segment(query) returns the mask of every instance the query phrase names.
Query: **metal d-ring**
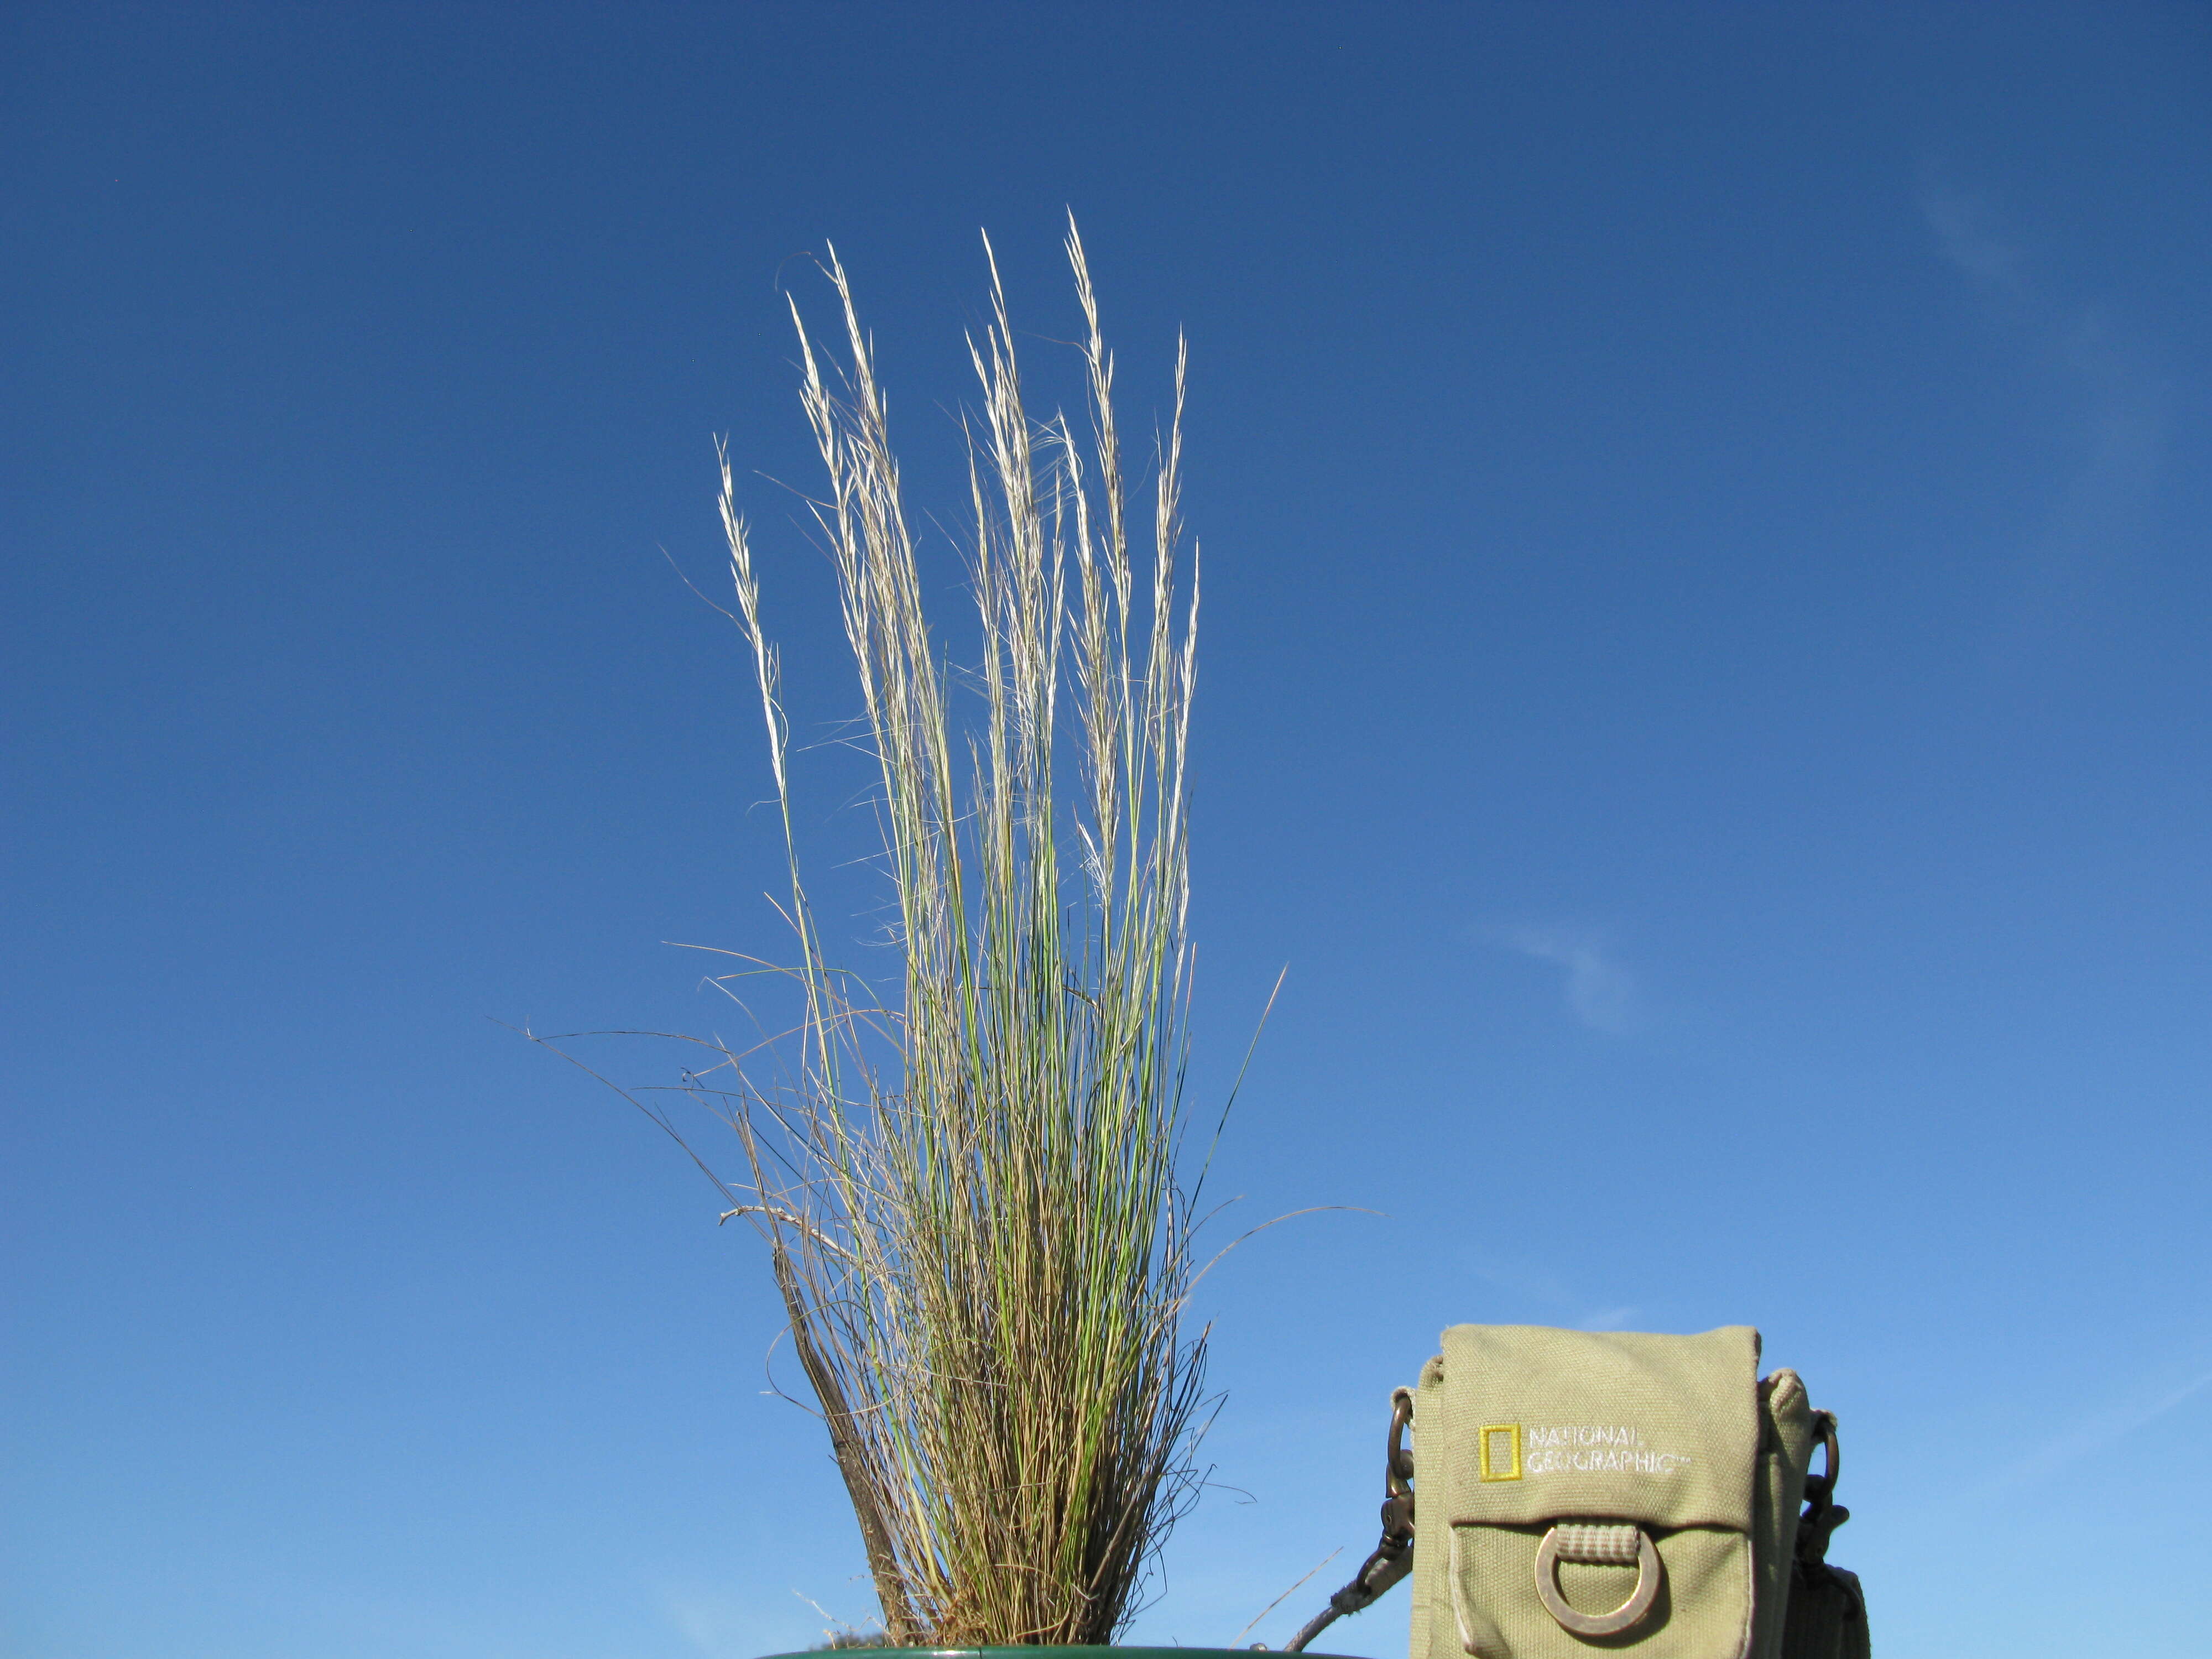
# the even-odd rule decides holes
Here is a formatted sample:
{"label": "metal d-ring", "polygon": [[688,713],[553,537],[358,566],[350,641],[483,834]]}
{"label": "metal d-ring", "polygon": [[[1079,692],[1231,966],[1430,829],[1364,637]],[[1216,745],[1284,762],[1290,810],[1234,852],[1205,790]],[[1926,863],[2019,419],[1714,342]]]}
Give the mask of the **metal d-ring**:
{"label": "metal d-ring", "polygon": [[[1594,1637],[1611,1636],[1633,1627],[1650,1612],[1660,1588],[1663,1569],[1652,1538],[1639,1527],[1562,1524],[1549,1528],[1540,1545],[1534,1565],[1535,1588],[1545,1608],[1563,1628],[1578,1636]],[[1638,1580],[1626,1602],[1610,1613],[1595,1614],[1580,1612],[1567,1602],[1558,1588],[1556,1568],[1560,1559],[1626,1565],[1627,1533],[1633,1533]]]}

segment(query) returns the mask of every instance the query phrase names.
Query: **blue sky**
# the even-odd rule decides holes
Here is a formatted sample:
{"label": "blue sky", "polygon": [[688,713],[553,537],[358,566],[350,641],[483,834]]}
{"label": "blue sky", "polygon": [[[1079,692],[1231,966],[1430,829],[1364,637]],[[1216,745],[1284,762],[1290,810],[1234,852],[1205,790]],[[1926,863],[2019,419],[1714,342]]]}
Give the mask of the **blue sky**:
{"label": "blue sky", "polygon": [[[2190,7],[20,6],[0,19],[0,491],[8,842],[0,1647],[29,1659],[739,1656],[800,1645],[872,1606],[835,1474],[809,1419],[761,1393],[777,1318],[756,1241],[714,1226],[715,1195],[650,1127],[503,1028],[711,1027],[698,960],[664,940],[772,949],[778,848],[738,642],[681,585],[717,579],[713,438],[729,434],[802,728],[824,734],[855,710],[826,570],[772,479],[811,479],[782,295],[823,306],[805,253],[836,241],[876,334],[917,511],[957,508],[963,329],[981,315],[989,228],[1040,398],[1072,397],[1061,212],[1081,219],[1136,428],[1163,409],[1176,329],[1191,337],[1188,516],[1206,557],[1194,842],[1200,1098],[1218,1098],[1277,972],[1289,970],[1224,1153],[1243,1218],[1338,1204],[1243,1245],[1212,1276],[1218,1485],[1177,1535],[1142,1638],[1221,1644],[1332,1550],[1344,1551],[1243,1639],[1280,1643],[1370,1544],[1386,1398],[1458,1321],[1691,1329],[1750,1322],[1844,1423],[1844,1562],[1864,1574],[1887,1656],[2197,1652],[2212,1415],[2212,21]],[[813,750],[800,788],[825,870],[866,841],[845,758]],[[1404,1594],[1334,1632],[1347,1653],[1402,1652]],[[610,1057],[635,1082],[673,1069],[649,1047]],[[877,897],[852,872],[823,879],[854,911]]]}

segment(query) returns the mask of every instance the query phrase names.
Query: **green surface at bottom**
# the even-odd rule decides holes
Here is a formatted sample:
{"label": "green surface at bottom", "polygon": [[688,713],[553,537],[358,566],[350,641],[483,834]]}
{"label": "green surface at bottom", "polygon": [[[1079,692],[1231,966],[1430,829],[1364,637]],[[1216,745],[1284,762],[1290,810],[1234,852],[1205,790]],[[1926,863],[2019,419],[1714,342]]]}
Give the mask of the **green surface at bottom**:
{"label": "green surface at bottom", "polygon": [[[1176,1646],[1042,1645],[1012,1645],[977,1647],[885,1647],[840,1650],[824,1650],[764,1656],[761,1659],[820,1659],[823,1652],[848,1652],[852,1654],[912,1656],[915,1659],[1012,1659],[1017,1656],[1053,1656],[1056,1659],[1252,1659],[1255,1649]],[[1346,1659],[1345,1656],[1314,1653],[1305,1659]]]}

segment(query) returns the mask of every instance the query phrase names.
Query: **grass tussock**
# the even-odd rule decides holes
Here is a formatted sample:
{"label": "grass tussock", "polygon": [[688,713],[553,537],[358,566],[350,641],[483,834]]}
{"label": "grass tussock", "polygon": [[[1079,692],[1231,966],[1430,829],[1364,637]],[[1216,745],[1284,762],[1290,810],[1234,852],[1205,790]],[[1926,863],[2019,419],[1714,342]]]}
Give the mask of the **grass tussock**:
{"label": "grass tussock", "polygon": [[794,304],[808,416],[829,482],[814,512],[834,564],[881,788],[878,804],[903,972],[899,998],[878,1000],[834,966],[800,878],[788,773],[791,746],[749,538],[724,454],[721,497],[741,629],[751,648],[793,872],[787,915],[799,943],[787,975],[805,1008],[778,1074],[757,1078],[750,1056],[729,1056],[737,1080],[717,1079],[752,1170],[732,1204],[765,1235],[797,1351],[859,1519],[889,1641],[949,1645],[1107,1643],[1135,1609],[1155,1550],[1198,1488],[1192,1453],[1203,1412],[1204,1334],[1182,1331],[1194,1273],[1192,1201],[1178,1178],[1188,1001],[1186,759],[1198,606],[1194,551],[1186,599],[1177,594],[1183,352],[1178,348],[1175,413],[1151,466],[1149,526],[1133,529],[1108,352],[1082,248],[1072,226],[1066,245],[1083,316],[1087,421],[1029,415],[994,261],[992,319],[969,343],[981,399],[970,431],[969,557],[981,659],[956,678],[932,632],[872,348],[833,251],[825,269],[842,309],[842,364],[811,336]]}

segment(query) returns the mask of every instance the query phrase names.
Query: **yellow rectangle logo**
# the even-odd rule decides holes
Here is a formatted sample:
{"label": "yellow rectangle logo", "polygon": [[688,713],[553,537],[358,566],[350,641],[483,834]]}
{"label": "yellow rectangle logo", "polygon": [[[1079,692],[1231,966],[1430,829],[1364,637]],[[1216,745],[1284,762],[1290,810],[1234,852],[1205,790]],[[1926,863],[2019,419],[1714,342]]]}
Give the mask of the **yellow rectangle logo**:
{"label": "yellow rectangle logo", "polygon": [[1522,1430],[1520,1423],[1486,1425],[1480,1431],[1480,1479],[1484,1482],[1517,1480],[1522,1478]]}

